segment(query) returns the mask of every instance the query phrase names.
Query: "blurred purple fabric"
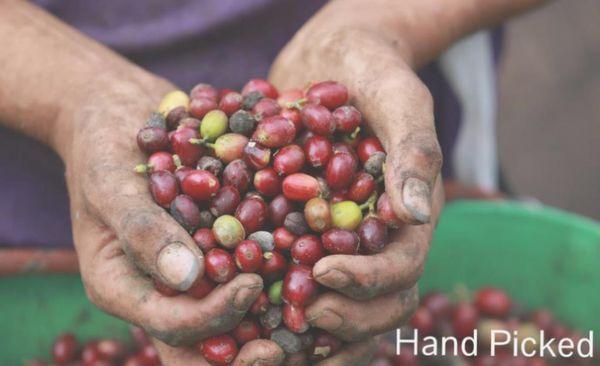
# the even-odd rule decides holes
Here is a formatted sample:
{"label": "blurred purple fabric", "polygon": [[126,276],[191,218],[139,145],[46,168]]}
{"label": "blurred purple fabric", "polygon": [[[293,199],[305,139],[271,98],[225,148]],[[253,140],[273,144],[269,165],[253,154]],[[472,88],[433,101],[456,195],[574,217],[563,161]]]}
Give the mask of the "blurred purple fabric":
{"label": "blurred purple fabric", "polygon": [[[74,27],[125,56],[134,62],[172,81],[183,89],[188,89],[198,82],[207,82],[222,88],[240,88],[246,80],[252,77],[266,77],[270,65],[279,51],[308,18],[324,4],[325,0],[298,1],[294,0],[177,0],[116,1],[37,0],[36,3]],[[22,135],[0,127],[0,203],[0,246],[25,246],[60,247],[72,245],[67,191],[64,180],[64,168],[59,158],[49,149]],[[460,109],[436,67],[432,65],[420,75],[428,82],[436,100],[436,117],[440,120],[450,118],[457,120]],[[453,144],[455,126],[449,128],[447,139],[441,139],[445,151]],[[452,117],[443,117],[449,113]]]}

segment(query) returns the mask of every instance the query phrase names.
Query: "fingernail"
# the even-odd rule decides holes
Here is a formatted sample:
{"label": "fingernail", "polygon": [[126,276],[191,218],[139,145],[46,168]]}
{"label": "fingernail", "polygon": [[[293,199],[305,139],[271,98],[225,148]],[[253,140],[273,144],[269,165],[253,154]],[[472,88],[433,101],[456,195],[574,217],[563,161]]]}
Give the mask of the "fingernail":
{"label": "fingernail", "polygon": [[406,179],[403,186],[403,202],[405,207],[418,222],[427,223],[430,221],[431,211],[431,192],[428,184],[420,179],[411,177]]}
{"label": "fingernail", "polygon": [[233,306],[237,309],[243,311],[247,310],[253,303],[263,287],[261,284],[255,284],[249,286],[241,287],[235,294],[233,302]]}
{"label": "fingernail", "polygon": [[164,247],[160,252],[157,259],[157,268],[161,275],[167,282],[167,284],[181,291],[184,291],[190,288],[199,274],[200,269],[199,260],[191,250],[181,243],[175,242]]}
{"label": "fingernail", "polygon": [[307,321],[314,326],[330,331],[336,330],[342,326],[343,322],[343,318],[338,314],[330,309],[326,309],[312,317],[307,317]]}
{"label": "fingernail", "polygon": [[329,269],[323,272],[315,274],[315,280],[327,286],[335,289],[339,289],[344,288],[351,284],[352,281],[350,277],[345,273],[336,269]]}

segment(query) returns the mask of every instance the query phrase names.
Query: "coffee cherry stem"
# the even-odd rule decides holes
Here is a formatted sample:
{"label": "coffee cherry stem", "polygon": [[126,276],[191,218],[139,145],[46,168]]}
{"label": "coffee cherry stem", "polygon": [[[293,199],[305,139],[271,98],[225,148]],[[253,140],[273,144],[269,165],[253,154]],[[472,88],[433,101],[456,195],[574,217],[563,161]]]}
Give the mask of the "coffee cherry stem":
{"label": "coffee cherry stem", "polygon": [[139,164],[135,166],[134,171],[139,174],[146,174],[152,172],[153,168],[152,164]]}
{"label": "coffee cherry stem", "polygon": [[184,166],[183,165],[181,159],[178,154],[173,154],[172,157],[173,157],[173,161],[177,169],[178,169]]}
{"label": "coffee cherry stem", "polygon": [[214,144],[211,143],[208,139],[204,138],[191,138],[188,140],[191,144],[196,145],[198,145],[208,147],[210,147],[214,149]]}
{"label": "coffee cherry stem", "polygon": [[369,212],[370,213],[374,213],[376,209],[375,207],[378,197],[378,195],[376,191],[362,204],[358,207],[362,210],[364,210],[368,208]]}
{"label": "coffee cherry stem", "polygon": [[290,109],[294,108],[300,110],[304,107],[303,106],[309,101],[305,98],[302,98],[295,101],[286,103],[285,106],[286,108]]}
{"label": "coffee cherry stem", "polygon": [[265,252],[263,255],[263,257],[264,259],[269,260],[273,257],[273,253],[271,252]]}
{"label": "coffee cherry stem", "polygon": [[361,130],[361,128],[360,127],[356,127],[356,129],[349,135],[349,139],[351,140],[355,140],[358,136]]}

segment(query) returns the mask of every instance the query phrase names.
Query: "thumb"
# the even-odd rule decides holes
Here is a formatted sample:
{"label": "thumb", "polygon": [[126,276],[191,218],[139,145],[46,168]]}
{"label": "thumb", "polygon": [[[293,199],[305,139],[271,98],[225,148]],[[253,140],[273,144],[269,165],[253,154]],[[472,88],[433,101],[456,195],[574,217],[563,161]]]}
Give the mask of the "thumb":
{"label": "thumb", "polygon": [[110,226],[114,229],[124,251],[129,257],[141,270],[170,287],[177,290],[182,291],[189,289],[199,276],[203,276],[204,270],[203,254],[186,230],[165,211],[152,201],[146,179],[135,174],[129,169],[116,169],[106,176],[95,189],[95,197],[103,197],[96,204],[99,216]]}

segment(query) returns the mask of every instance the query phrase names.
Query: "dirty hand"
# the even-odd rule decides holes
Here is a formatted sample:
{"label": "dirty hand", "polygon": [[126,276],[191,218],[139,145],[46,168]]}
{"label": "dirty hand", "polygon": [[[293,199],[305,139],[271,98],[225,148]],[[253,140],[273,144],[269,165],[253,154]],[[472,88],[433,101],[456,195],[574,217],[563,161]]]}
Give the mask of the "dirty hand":
{"label": "dirty hand", "polygon": [[[133,167],[146,159],[134,143],[137,131],[165,93],[176,88],[162,80],[152,77],[142,82],[108,78],[98,78],[90,89],[80,91],[80,98],[69,111],[60,116],[61,138],[64,145],[61,149],[66,168],[66,177],[69,190],[74,238],[82,277],[89,299],[102,309],[141,327],[158,340],[158,348],[165,364],[204,364],[199,352],[169,346],[190,346],[202,338],[223,333],[235,327],[263,288],[262,278],[254,274],[242,274],[211,292],[206,298],[200,300],[184,295],[166,298],[153,288],[153,278],[181,291],[187,290],[204,271],[203,255],[189,234],[163,209],[154,203],[149,192],[147,178],[134,173]],[[282,357],[280,348],[270,341],[261,341],[247,344],[240,353],[235,365],[249,365],[259,359],[268,364],[277,364]],[[189,360],[190,355],[195,355],[194,363]]]}
{"label": "dirty hand", "polygon": [[351,28],[338,28],[340,16],[334,15],[338,1],[333,1],[304,26],[278,56],[270,73],[271,80],[281,90],[306,86],[312,81],[335,80],[347,85],[352,103],[361,111],[368,126],[381,141],[387,152],[385,183],[397,216],[405,223],[382,253],[366,256],[331,255],[322,259],[314,266],[313,275],[318,282],[337,291],[324,294],[306,310],[306,314],[312,324],[328,331],[347,341],[354,341],[395,328],[409,317],[417,305],[418,297],[416,283],[422,272],[435,222],[443,204],[443,195],[439,176],[442,158],[434,127],[433,104],[431,94],[414,72],[401,46],[382,37],[377,33]]}

